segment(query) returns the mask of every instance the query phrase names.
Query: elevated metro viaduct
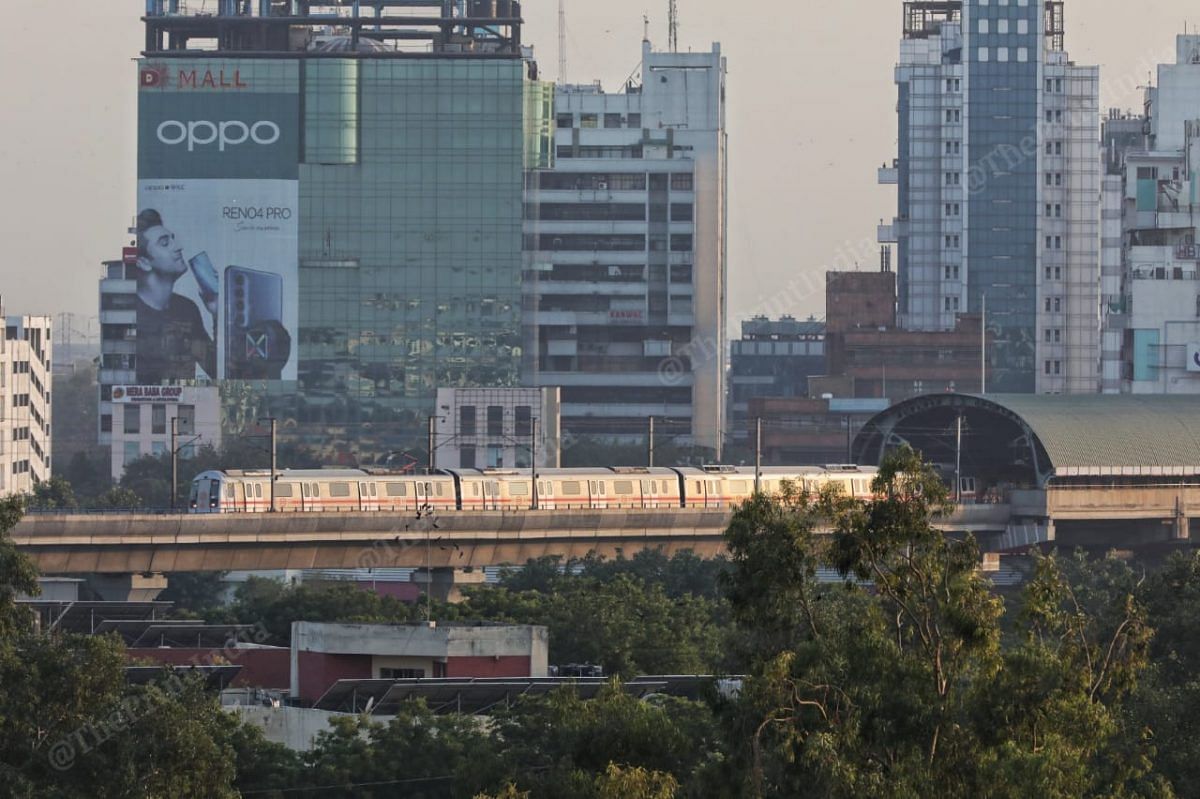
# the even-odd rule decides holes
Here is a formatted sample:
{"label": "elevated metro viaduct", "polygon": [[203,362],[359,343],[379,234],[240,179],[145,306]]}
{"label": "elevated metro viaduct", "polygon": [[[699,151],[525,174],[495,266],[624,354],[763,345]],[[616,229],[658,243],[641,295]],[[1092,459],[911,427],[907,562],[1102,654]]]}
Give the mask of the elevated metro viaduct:
{"label": "elevated metro viaduct", "polygon": [[[577,559],[592,553],[609,558],[651,549],[670,555],[687,550],[706,558],[725,553],[724,532],[732,516],[729,509],[678,508],[651,510],[595,510],[440,512],[433,516],[395,513],[286,513],[175,515],[29,515],[11,532],[16,545],[33,559],[44,575],[107,575],[98,588],[106,598],[152,599],[172,572],[346,568],[413,568],[428,571],[435,594],[454,597],[456,584],[482,581],[482,567],[522,563],[545,555]],[[939,522],[946,531],[994,535],[1004,532],[1008,518],[1006,508],[976,507]]]}
{"label": "elevated metro viaduct", "polygon": [[1131,551],[1191,544],[1193,519],[1200,519],[1200,400],[1181,396],[939,395],[915,397],[880,413],[864,427],[854,442],[854,455],[860,464],[877,464],[889,449],[908,443],[952,478],[960,461],[960,475],[974,478],[979,501],[1006,505],[1010,515],[1009,529],[999,549],[1020,550],[1031,544],[1055,545],[1060,548]]}

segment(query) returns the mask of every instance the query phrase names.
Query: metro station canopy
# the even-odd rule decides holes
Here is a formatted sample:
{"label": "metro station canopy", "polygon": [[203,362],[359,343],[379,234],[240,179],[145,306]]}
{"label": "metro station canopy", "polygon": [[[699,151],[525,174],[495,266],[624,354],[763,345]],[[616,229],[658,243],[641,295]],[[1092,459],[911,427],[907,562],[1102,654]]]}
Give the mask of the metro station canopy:
{"label": "metro station canopy", "polygon": [[962,416],[962,475],[980,478],[986,486],[1044,487],[1049,481],[1062,482],[1099,478],[1200,477],[1200,397],[1112,395],[987,395],[940,394],[917,397],[898,404],[881,413],[865,425],[853,444],[857,463],[878,463],[888,450],[906,443],[940,466],[955,464],[958,418]]}

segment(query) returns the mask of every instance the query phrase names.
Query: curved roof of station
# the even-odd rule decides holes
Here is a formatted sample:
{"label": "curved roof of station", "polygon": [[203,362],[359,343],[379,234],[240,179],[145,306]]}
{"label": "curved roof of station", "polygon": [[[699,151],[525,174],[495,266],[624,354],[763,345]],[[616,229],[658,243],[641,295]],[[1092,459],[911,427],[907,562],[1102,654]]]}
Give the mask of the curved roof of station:
{"label": "curved roof of station", "polygon": [[943,412],[970,410],[998,422],[1012,422],[1029,435],[1055,476],[1105,475],[1200,475],[1200,397],[1117,395],[977,395],[945,394],[917,397],[898,404],[874,417],[863,429],[856,447],[864,455],[875,445],[894,435],[905,438],[905,421]]}

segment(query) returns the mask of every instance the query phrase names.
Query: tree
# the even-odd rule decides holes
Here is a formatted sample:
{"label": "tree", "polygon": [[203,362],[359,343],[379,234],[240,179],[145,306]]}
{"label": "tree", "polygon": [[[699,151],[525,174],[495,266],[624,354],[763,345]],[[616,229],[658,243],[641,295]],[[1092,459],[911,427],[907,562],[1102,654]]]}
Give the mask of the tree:
{"label": "tree", "polygon": [[159,595],[159,601],[172,602],[174,611],[190,613],[200,617],[224,604],[225,580],[226,572],[177,572],[170,575],[167,588]]}
{"label": "tree", "polygon": [[[542,698],[524,700],[497,715],[496,735],[503,743],[509,769],[515,773],[517,786],[530,790],[534,799],[564,799],[622,795],[614,792],[624,783],[649,789],[670,784],[688,796],[721,797],[707,776],[725,760],[713,712],[703,703],[664,697],[645,702],[626,693],[618,680],[610,682],[594,699],[584,700],[569,686]],[[612,764],[621,764],[614,772]]]}
{"label": "tree", "polygon": [[83,636],[35,631],[31,616],[15,601],[16,595],[37,593],[36,572],[29,560],[14,547],[7,533],[20,517],[19,499],[0,500],[0,687],[0,778],[5,796],[125,799],[148,796],[181,796],[234,797],[237,774],[249,764],[286,764],[286,760],[224,712],[215,696],[205,691],[200,679],[165,673],[157,683],[135,687],[126,685],[124,646],[117,636]]}
{"label": "tree", "polygon": [[610,764],[606,772],[596,779],[597,799],[676,799],[680,786],[673,776],[636,767],[624,769],[615,764]]}
{"label": "tree", "polygon": [[[750,795],[909,797],[930,790],[952,796],[1087,796],[1164,795],[1164,787],[1149,773],[1149,754],[1120,722],[1122,705],[1144,662],[1147,633],[1141,608],[1130,594],[1114,590],[1094,592],[1090,611],[1052,557],[1042,560],[1023,601],[1027,632],[1007,650],[1000,649],[1001,606],[978,571],[979,553],[971,537],[959,540],[942,535],[931,523],[947,504],[946,488],[912,450],[901,450],[884,459],[869,502],[854,501],[830,492],[819,497],[787,496],[780,503],[757,496],[736,515],[728,535],[734,564],[729,580],[734,616],[746,630],[752,668],[729,728]],[[827,560],[853,581],[832,589],[814,584],[815,568]]]}
{"label": "tree", "polygon": [[35,482],[33,493],[27,497],[26,506],[30,509],[46,511],[59,510],[72,510],[78,507],[78,503],[71,485],[66,479],[55,474],[48,480]]}

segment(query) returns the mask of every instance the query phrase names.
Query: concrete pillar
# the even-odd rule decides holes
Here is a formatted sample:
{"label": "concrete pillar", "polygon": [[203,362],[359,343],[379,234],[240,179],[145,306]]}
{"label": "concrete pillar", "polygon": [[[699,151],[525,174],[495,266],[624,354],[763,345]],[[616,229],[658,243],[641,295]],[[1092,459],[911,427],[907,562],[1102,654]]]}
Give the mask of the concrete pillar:
{"label": "concrete pillar", "polygon": [[167,577],[159,572],[152,574],[98,574],[88,577],[88,584],[103,601],[144,602],[156,600],[158,596],[168,585]]}
{"label": "concrete pillar", "polygon": [[467,568],[435,568],[431,571],[423,568],[415,570],[410,577],[410,581],[421,585],[421,590],[439,601],[454,603],[463,601],[464,597],[462,589],[467,586],[485,584],[486,576],[482,569]]}

